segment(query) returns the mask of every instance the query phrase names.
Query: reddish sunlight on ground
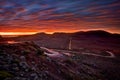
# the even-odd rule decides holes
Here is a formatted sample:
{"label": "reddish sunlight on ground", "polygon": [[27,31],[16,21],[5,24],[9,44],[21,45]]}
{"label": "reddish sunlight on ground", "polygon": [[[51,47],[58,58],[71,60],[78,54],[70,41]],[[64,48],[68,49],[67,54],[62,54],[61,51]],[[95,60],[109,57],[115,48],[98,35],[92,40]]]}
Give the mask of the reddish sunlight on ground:
{"label": "reddish sunlight on ground", "polygon": [[11,41],[7,41],[8,44],[14,44],[19,42]]}

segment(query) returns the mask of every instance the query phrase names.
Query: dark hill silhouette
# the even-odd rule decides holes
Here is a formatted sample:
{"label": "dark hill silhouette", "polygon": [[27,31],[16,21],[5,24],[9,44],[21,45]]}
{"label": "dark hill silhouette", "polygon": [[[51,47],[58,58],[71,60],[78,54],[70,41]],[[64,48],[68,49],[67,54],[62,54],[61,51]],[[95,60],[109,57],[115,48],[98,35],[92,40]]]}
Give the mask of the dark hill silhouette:
{"label": "dark hill silhouette", "polygon": [[73,36],[79,37],[80,36],[84,36],[97,37],[114,37],[115,36],[120,37],[120,35],[118,34],[113,34],[106,31],[100,30],[94,30],[92,31],[82,31],[74,33],[73,32]]}
{"label": "dark hill silhouette", "polygon": [[120,34],[113,34],[106,31],[100,30],[94,30],[92,31],[83,31],[72,33],[65,33],[61,32],[63,33],[57,32],[53,34],[39,33],[32,35],[19,36],[17,37],[11,38],[14,39],[18,39],[23,38],[24,40],[24,38],[29,40],[30,39],[34,39],[32,40],[41,38],[46,37],[74,37],[87,36],[100,37],[116,37],[120,38]]}

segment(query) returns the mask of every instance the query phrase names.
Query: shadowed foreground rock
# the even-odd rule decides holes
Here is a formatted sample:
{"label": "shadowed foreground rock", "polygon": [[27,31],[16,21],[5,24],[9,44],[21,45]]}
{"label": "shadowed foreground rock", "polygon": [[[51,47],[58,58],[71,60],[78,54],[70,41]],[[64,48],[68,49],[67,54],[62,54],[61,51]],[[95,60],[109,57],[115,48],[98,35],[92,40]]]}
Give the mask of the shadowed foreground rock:
{"label": "shadowed foreground rock", "polygon": [[0,79],[3,80],[120,80],[120,76],[119,78],[120,72],[119,73],[120,66],[119,59],[111,58],[106,58],[98,57],[87,55],[71,53],[72,54],[74,55],[70,56],[64,55],[60,58],[50,57],[45,54],[44,55],[45,51],[38,46],[33,43],[19,43],[11,44],[3,43],[5,44],[0,44]]}

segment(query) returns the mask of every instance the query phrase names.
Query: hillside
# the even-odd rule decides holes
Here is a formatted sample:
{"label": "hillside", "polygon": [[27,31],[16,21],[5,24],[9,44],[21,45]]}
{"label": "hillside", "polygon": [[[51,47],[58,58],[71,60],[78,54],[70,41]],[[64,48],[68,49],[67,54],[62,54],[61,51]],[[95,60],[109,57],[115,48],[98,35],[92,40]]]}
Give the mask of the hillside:
{"label": "hillside", "polygon": [[84,32],[68,33],[57,33],[51,34],[39,33],[34,35],[22,36],[17,37],[13,38],[8,38],[7,40],[21,41],[25,42],[26,41],[32,41],[36,43],[37,45],[46,47],[51,48],[64,49],[68,49],[69,43],[71,39],[72,50],[73,49],[78,50],[82,49],[86,49],[93,50],[93,52],[97,50],[98,51],[102,51],[106,50],[113,51],[115,54],[120,56],[119,54],[120,52],[120,45],[117,44],[120,44],[120,35],[118,34],[111,34],[111,33],[104,31],[98,30],[96,31],[90,31]]}
{"label": "hillside", "polygon": [[[12,44],[5,43],[0,45],[0,79],[3,80],[119,80],[120,78],[119,79],[120,71],[119,73],[120,66],[119,59],[115,58],[110,58],[100,57],[88,55],[80,54],[84,52],[73,53],[75,52],[70,52],[70,54],[63,51],[56,52],[56,51],[45,48],[41,48],[34,43],[30,42],[26,42],[24,43],[10,43]],[[54,55],[57,54],[57,56]]]}
{"label": "hillside", "polygon": [[0,41],[3,41],[3,39],[1,35],[0,36]]}

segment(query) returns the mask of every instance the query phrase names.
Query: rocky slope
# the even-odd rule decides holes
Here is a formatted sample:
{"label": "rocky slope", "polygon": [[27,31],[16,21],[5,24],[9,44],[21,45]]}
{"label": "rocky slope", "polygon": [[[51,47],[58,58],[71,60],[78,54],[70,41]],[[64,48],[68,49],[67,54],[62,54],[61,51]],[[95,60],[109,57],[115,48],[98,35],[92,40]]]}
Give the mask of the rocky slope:
{"label": "rocky slope", "polygon": [[35,44],[31,42],[27,42],[23,43],[15,43],[7,44],[9,43],[0,44],[0,79],[3,80],[118,80],[120,79],[119,74],[120,76],[119,68],[120,70],[120,64],[119,62],[120,60],[115,58],[105,58],[81,54],[81,52],[77,53],[71,52],[70,55],[63,54],[63,52],[58,52],[63,55],[59,57],[58,56],[54,57],[44,54],[47,53],[52,54],[41,48]]}

